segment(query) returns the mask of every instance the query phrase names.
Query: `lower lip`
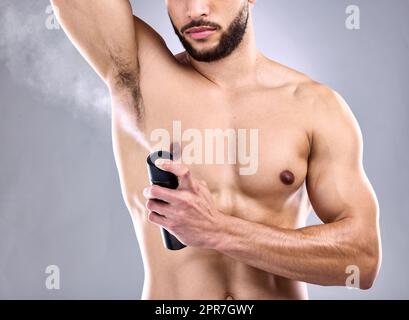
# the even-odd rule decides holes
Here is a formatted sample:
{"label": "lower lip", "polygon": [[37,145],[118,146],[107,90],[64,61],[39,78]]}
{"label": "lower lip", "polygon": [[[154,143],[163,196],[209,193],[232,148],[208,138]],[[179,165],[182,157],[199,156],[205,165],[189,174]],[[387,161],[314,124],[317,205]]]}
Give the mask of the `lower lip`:
{"label": "lower lip", "polygon": [[204,39],[208,37],[216,31],[217,30],[204,30],[206,31],[196,32],[190,32],[188,33],[190,37],[192,37],[194,39]]}

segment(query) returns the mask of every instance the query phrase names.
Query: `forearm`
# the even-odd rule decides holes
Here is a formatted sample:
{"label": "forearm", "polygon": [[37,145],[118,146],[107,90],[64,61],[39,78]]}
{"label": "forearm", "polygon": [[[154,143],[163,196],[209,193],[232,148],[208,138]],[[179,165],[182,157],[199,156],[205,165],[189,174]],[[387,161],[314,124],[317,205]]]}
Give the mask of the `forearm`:
{"label": "forearm", "polygon": [[365,238],[359,235],[357,230],[351,226],[352,221],[345,219],[333,223],[293,230],[278,228],[248,221],[234,217],[226,216],[213,245],[214,249],[235,259],[270,273],[291,279],[322,285],[345,285],[347,277],[346,268],[351,265],[357,266],[361,274],[362,287],[367,287],[366,283],[372,282],[373,263],[371,250],[367,250]]}

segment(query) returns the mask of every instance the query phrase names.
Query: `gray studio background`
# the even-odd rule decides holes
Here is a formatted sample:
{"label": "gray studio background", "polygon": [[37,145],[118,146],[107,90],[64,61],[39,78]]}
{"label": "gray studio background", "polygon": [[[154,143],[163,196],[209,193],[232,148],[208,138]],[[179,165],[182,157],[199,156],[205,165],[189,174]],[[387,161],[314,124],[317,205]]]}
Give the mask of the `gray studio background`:
{"label": "gray studio background", "polygon": [[[50,14],[47,0],[3,0],[0,7],[0,298],[79,299],[140,299],[143,281],[143,267],[131,220],[122,199],[111,143],[109,99],[102,83],[74,49],[61,30],[50,30],[46,27]],[[311,299],[373,299],[409,298],[408,252],[409,242],[408,150],[409,118],[409,60],[409,0],[403,0],[313,0],[258,0],[255,9],[255,22],[258,45],[269,57],[300,70],[336,89],[346,98],[359,122],[365,139],[364,160],[367,173],[377,193],[381,210],[381,228],[384,253],[382,269],[375,286],[369,291],[348,290],[344,288],[309,286]],[[135,12],[163,36],[174,53],[180,52],[181,47],[170,26],[163,1],[133,1]],[[45,286],[45,267],[58,264],[61,272],[61,290],[48,290]],[[345,8],[352,3],[361,9],[361,30],[347,31]],[[313,217],[309,223],[317,223]]]}

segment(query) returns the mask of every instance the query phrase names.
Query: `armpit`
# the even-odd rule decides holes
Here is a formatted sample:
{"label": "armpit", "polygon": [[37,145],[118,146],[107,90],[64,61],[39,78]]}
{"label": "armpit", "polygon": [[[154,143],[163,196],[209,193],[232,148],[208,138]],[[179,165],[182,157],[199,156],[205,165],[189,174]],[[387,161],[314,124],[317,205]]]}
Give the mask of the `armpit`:
{"label": "armpit", "polygon": [[135,111],[138,123],[141,123],[145,116],[145,112],[144,107],[140,86],[140,80],[139,65],[136,61],[136,67],[133,66],[132,63],[128,63],[115,56],[111,54],[112,61],[114,62],[113,78],[113,82],[114,90],[126,95],[129,94],[131,99],[131,102]]}

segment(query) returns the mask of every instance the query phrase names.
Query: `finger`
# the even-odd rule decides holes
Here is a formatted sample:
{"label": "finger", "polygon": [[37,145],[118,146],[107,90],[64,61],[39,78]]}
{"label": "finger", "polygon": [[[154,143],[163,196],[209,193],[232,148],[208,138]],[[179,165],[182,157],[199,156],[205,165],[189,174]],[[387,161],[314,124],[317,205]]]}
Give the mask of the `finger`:
{"label": "finger", "polygon": [[153,223],[163,227],[166,227],[167,222],[165,217],[162,216],[155,212],[151,211],[148,215],[148,220]]}
{"label": "finger", "polygon": [[155,161],[155,165],[161,169],[165,171],[171,172],[179,178],[179,188],[182,189],[196,189],[195,183],[194,183],[192,175],[188,167],[185,165],[181,163],[177,163],[171,160],[165,159],[159,159]]}
{"label": "finger", "polygon": [[146,203],[146,208],[151,211],[153,211],[159,214],[164,217],[169,217],[172,213],[173,211],[171,206],[167,203],[163,202],[159,200],[149,199]]}
{"label": "finger", "polygon": [[155,161],[155,165],[159,168],[163,170],[171,172],[177,176],[179,177],[182,176],[189,170],[187,166],[182,163],[178,163],[174,161],[167,159],[158,159]]}
{"label": "finger", "polygon": [[143,194],[146,199],[155,199],[164,201],[171,204],[176,203],[180,200],[180,196],[176,190],[171,189],[163,187],[156,185],[152,185],[147,187],[143,190]]}

